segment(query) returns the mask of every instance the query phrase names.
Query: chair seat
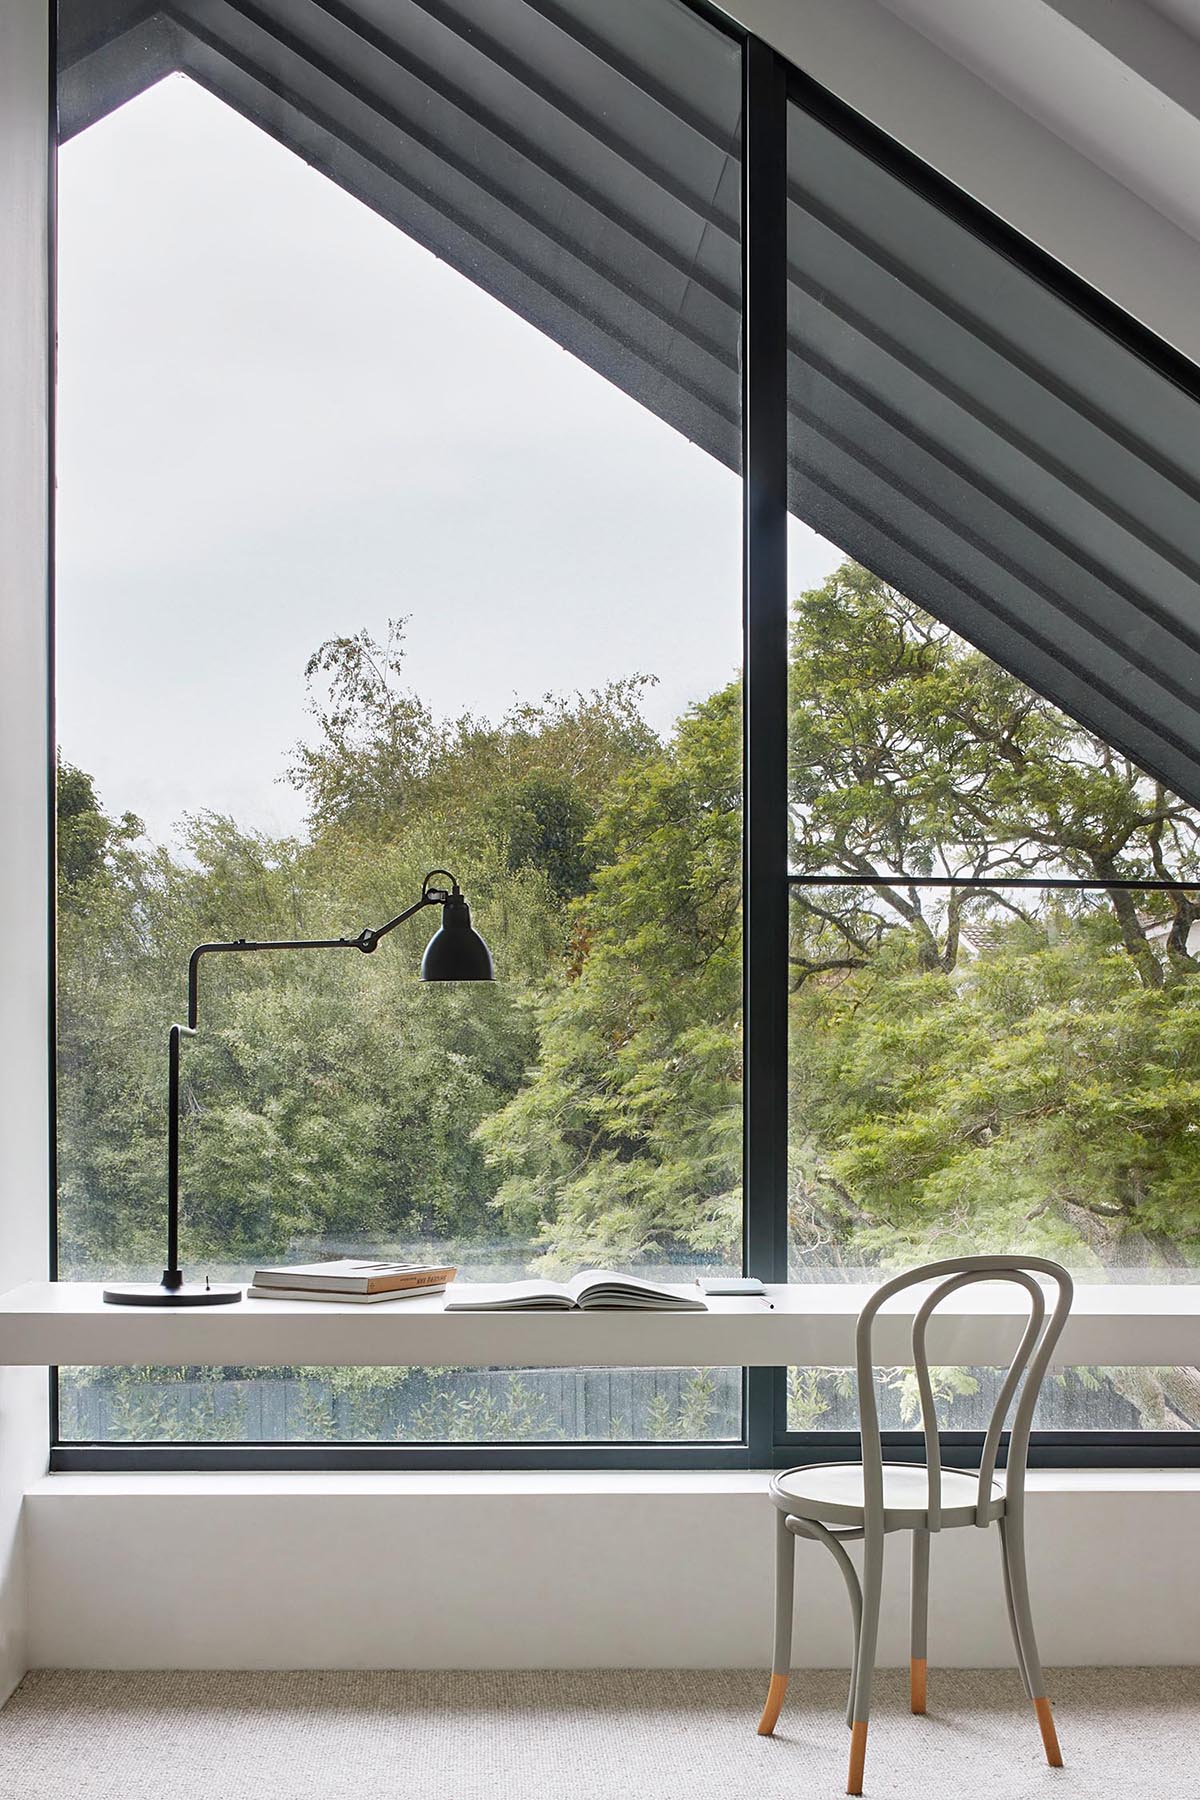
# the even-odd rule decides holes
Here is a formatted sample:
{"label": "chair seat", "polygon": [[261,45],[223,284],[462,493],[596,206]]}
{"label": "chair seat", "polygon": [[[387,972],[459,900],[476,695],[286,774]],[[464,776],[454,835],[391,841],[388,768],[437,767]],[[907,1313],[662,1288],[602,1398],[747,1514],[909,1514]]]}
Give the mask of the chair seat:
{"label": "chair seat", "polygon": [[[863,1469],[859,1462],[806,1465],[781,1472],[772,1479],[770,1493],[773,1501],[790,1515],[834,1526],[861,1527],[864,1521]],[[924,1528],[928,1508],[928,1474],[924,1465],[883,1463],[884,1530]],[[945,1468],[941,1473],[942,1528],[975,1524],[978,1474]],[[992,1481],[992,1496],[987,1515],[989,1521],[1003,1516],[1006,1501],[1002,1482]]]}

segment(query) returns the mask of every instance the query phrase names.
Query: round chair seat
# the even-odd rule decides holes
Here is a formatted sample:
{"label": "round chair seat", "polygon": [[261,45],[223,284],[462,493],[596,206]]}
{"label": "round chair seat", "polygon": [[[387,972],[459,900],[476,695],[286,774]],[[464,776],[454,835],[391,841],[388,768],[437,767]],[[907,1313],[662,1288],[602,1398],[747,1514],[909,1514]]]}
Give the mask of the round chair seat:
{"label": "round chair seat", "polygon": [[[806,1465],[781,1472],[772,1478],[769,1491],[773,1502],[791,1516],[837,1526],[862,1527],[864,1520],[863,1470],[860,1462]],[[883,1463],[884,1530],[924,1528],[928,1508],[928,1473],[924,1465]],[[973,1525],[976,1518],[978,1474],[945,1468],[941,1472],[942,1528]],[[1006,1506],[1002,1482],[993,1480],[988,1520],[1002,1518]]]}

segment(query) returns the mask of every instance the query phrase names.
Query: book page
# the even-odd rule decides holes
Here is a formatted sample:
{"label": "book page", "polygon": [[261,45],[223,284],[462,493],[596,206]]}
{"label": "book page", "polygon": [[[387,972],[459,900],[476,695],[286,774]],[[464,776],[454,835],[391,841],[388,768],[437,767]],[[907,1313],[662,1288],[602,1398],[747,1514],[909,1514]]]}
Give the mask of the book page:
{"label": "book page", "polygon": [[447,1291],[446,1310],[478,1309],[482,1310],[569,1309],[575,1305],[574,1297],[569,1290],[569,1285],[548,1281],[529,1280],[504,1283],[479,1283],[455,1281]]}
{"label": "book page", "polygon": [[675,1298],[674,1290],[667,1286],[609,1270],[600,1269],[583,1271],[565,1284],[565,1289],[578,1304],[584,1304],[588,1295],[602,1288],[608,1288],[626,1292],[633,1296],[643,1294],[658,1297]]}

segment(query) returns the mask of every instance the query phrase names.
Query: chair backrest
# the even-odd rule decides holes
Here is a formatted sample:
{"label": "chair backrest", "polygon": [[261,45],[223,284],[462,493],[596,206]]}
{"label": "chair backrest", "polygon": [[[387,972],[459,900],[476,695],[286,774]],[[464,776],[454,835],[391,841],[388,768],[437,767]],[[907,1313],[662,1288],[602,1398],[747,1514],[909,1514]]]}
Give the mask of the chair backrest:
{"label": "chair backrest", "polygon": [[[981,1282],[1010,1281],[1030,1296],[1029,1318],[996,1401],[984,1443],[978,1478],[975,1524],[987,1526],[996,1461],[1009,1410],[1024,1374],[1024,1381],[1012,1423],[1006,1467],[1006,1495],[1013,1510],[1022,1505],[1030,1429],[1041,1384],[1070,1309],[1074,1286],[1066,1269],[1049,1260],[1015,1255],[966,1257],[933,1262],[901,1274],[879,1286],[861,1311],[856,1330],[857,1379],[860,1414],[866,1526],[882,1528],[883,1498],[882,1452],[872,1354],[872,1330],[878,1310],[892,1297],[910,1287],[929,1282],[939,1283],[920,1305],[912,1321],[912,1357],[920,1398],[928,1477],[928,1529],[941,1529],[941,1456],[935,1405],[926,1349],[927,1323],[937,1307],[958,1289]],[[1037,1274],[1057,1284],[1054,1305],[1048,1316],[1046,1297]]]}

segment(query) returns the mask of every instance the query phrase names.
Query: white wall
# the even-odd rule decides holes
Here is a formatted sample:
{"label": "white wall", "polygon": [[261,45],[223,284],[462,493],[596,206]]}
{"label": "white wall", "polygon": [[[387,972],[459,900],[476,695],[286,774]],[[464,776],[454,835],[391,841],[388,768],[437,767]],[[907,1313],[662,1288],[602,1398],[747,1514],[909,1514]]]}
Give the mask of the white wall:
{"label": "white wall", "polygon": [[[27,1502],[32,1612],[30,1655],[34,1666],[210,1668],[765,1666],[769,1659],[774,1525],[762,1475],[613,1474],[581,1475],[53,1478],[39,1483]],[[1200,1474],[1045,1474],[1031,1476],[1028,1555],[1043,1656],[1049,1664],[1200,1664]],[[933,1665],[1012,1666],[996,1533],[970,1528],[944,1534],[933,1550],[930,1660]],[[847,1661],[848,1617],[842,1578],[821,1546],[797,1544],[796,1664],[834,1667]],[[890,1545],[880,1659],[887,1666],[906,1663],[907,1535]]]}
{"label": "white wall", "polygon": [[[48,375],[48,14],[46,0],[4,0],[0,8],[0,864],[0,1289],[45,1274],[47,1251],[47,1120],[46,667]],[[26,1668],[26,1612],[19,1538],[22,1490],[45,1469],[46,1377],[39,1370],[1,1370],[0,1375],[0,1699],[5,1696]]]}

